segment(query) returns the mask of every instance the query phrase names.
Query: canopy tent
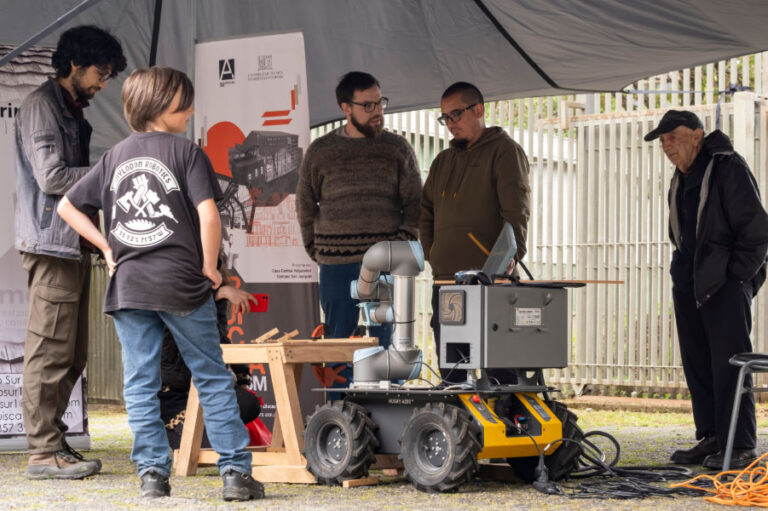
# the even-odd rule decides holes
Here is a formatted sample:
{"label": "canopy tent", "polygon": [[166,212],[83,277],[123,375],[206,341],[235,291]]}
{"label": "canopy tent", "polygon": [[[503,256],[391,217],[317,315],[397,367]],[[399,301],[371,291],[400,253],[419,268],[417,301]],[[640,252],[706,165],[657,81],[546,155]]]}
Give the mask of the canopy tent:
{"label": "canopy tent", "polygon": [[[85,0],[1,0],[0,5],[0,44],[19,44],[77,6],[80,12],[36,43],[54,46],[60,32],[76,24],[91,23],[107,28],[122,41],[130,69],[147,66],[152,48],[156,48],[156,64],[169,65],[193,73],[194,42],[268,32],[302,30],[305,38],[311,125],[317,125],[341,117],[332,92],[340,75],[352,69],[367,71],[378,77],[394,111],[437,106],[444,87],[461,79],[475,83],[489,99],[557,94],[569,91],[616,91],[634,80],[659,73],[768,49],[768,2],[757,0],[419,0]],[[88,117],[98,128],[94,136],[95,153],[128,133],[120,111],[119,87],[124,75],[97,97]],[[153,44],[153,23],[159,10],[161,14]]]}

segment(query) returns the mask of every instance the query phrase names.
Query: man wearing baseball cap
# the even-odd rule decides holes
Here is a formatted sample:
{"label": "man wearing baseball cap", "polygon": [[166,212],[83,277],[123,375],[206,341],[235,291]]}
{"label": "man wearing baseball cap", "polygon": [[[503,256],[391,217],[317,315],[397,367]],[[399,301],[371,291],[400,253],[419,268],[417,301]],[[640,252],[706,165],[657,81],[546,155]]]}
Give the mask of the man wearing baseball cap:
{"label": "man wearing baseball cap", "polygon": [[[738,369],[728,363],[732,355],[751,351],[751,300],[766,278],[766,255],[768,251],[768,215],[761,202],[756,181],[744,159],[735,152],[729,138],[718,129],[705,137],[702,123],[693,112],[669,110],[662,118],[657,127],[645,136],[645,141],[660,140],[664,153],[676,167],[669,189],[669,233],[674,249],[670,270],[673,284],[673,299],[683,367],[690,391],[698,444],[689,449],[675,451],[670,459],[678,464],[701,464],[710,469],[722,469]],[[756,458],[756,431],[754,398],[752,393],[745,393],[742,398],[730,468],[744,468]],[[752,386],[749,378],[744,385]]]}

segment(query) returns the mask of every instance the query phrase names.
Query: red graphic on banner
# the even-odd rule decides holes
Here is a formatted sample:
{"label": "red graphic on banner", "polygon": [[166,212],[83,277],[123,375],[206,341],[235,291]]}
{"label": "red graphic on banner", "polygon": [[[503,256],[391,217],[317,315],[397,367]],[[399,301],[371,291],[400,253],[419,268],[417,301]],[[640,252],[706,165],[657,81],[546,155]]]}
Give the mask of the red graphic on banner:
{"label": "red graphic on banner", "polygon": [[237,144],[242,144],[245,139],[245,136],[238,126],[233,123],[225,121],[214,124],[206,134],[206,144],[202,147],[212,164],[215,172],[227,177],[232,177],[232,173],[229,164],[229,149],[233,147]]}
{"label": "red graphic on banner", "polygon": [[291,109],[279,111],[279,110],[263,112],[262,118],[271,117],[289,117],[285,119],[273,119],[265,120],[262,124],[262,126],[271,126],[286,125],[290,124],[292,120],[289,116],[296,106],[296,86],[290,90],[291,105]]}
{"label": "red graphic on banner", "polygon": [[285,125],[289,124],[291,121],[290,117],[289,119],[280,119],[268,120],[264,121],[262,125],[264,126]]}
{"label": "red graphic on banner", "polygon": [[263,113],[262,117],[277,117],[286,116],[290,115],[291,110],[281,110],[277,111],[268,111]]}

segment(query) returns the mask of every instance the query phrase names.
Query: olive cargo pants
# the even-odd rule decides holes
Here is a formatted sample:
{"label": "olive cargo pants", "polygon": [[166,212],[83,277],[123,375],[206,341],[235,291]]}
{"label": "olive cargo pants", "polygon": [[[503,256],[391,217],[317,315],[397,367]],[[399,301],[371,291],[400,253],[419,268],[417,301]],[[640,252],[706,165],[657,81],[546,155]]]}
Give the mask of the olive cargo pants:
{"label": "olive cargo pants", "polygon": [[62,449],[62,443],[67,427],[62,420],[70,399],[72,389],[86,366],[88,338],[88,303],[91,262],[90,254],[85,254],[81,261],[36,254],[22,253],[23,268],[28,272],[29,302],[29,320],[25,341],[22,397],[23,415],[29,454],[39,454],[53,452]]}

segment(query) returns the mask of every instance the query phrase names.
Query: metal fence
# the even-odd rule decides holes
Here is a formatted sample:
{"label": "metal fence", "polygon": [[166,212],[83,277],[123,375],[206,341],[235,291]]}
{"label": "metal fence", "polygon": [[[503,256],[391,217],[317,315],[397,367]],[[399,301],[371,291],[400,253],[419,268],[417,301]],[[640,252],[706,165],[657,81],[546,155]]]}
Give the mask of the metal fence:
{"label": "metal fence", "polygon": [[105,263],[101,261],[93,264],[91,276],[89,312],[89,337],[90,341],[87,366],[88,386],[88,402],[117,403],[123,403],[123,373],[120,346],[115,330],[112,319],[103,313],[104,298],[108,277]]}
{"label": "metal fence", "polygon": [[[721,128],[732,137],[737,150],[747,159],[764,193],[768,193],[768,110],[764,97],[768,91],[768,52],[654,76],[631,85],[631,92],[531,98],[486,103],[487,124],[503,126],[524,148],[531,163],[532,207],[527,260],[531,270],[538,278],[622,280],[623,285],[592,285],[570,292],[570,367],[547,372],[550,383],[573,385],[578,392],[584,385],[617,386],[676,392],[685,388],[675,330],[668,273],[671,250],[667,236],[666,190],[673,171],[657,144],[643,143],[642,137],[668,108],[687,108],[699,113],[708,131],[714,128],[719,100]],[[100,311],[106,279],[103,269],[96,265],[92,279],[91,340],[88,369],[90,398],[107,401],[121,402],[122,374],[118,344],[111,320]],[[414,147],[424,178],[435,155],[448,146],[450,133],[436,122],[437,109],[385,115],[387,129],[405,136]],[[417,280],[417,338],[427,361],[436,367],[431,331],[431,280],[429,268]],[[756,350],[767,351],[768,299],[758,297],[754,305],[753,339]],[[314,139],[341,124],[334,123],[311,130]],[[750,87],[753,92],[733,93],[739,87]],[[421,377],[435,381],[426,370]]]}
{"label": "metal fence", "polygon": [[[549,382],[573,385],[578,393],[584,385],[632,387],[673,393],[685,390],[671,302],[671,284],[668,274],[671,251],[667,233],[667,190],[673,170],[657,143],[645,143],[642,139],[668,108],[686,108],[698,113],[709,132],[720,118],[720,129],[731,136],[737,151],[747,159],[763,191],[766,187],[767,124],[765,94],[768,89],[768,52],[651,77],[626,88],[633,92],[519,99],[486,103],[487,124],[501,126],[523,146],[531,164],[532,216],[529,226],[527,264],[538,278],[620,280],[622,285],[592,285],[570,292],[570,365],[567,369],[548,371]],[[424,179],[434,156],[449,143],[448,129],[437,124],[438,109],[385,115],[387,128],[406,137],[415,149]],[[417,337],[429,363],[435,363],[429,323],[431,283],[428,270],[418,281]],[[765,350],[768,300],[759,298],[754,303],[753,339],[756,350]],[[314,138],[341,124],[335,123],[313,130]],[[736,92],[747,86],[753,92]],[[435,379],[425,371],[421,377]]]}

